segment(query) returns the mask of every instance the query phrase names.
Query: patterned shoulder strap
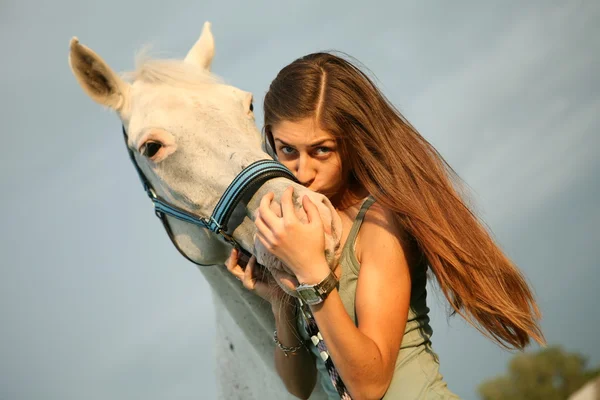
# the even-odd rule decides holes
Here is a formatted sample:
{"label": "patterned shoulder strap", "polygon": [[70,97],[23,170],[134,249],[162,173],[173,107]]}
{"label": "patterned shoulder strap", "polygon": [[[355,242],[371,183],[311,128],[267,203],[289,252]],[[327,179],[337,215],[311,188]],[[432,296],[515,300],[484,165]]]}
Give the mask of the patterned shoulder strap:
{"label": "patterned shoulder strap", "polygon": [[352,400],[337,370],[336,369],[330,356],[322,336],[319,331],[315,320],[308,306],[298,299],[301,312],[305,322],[306,328],[312,342],[317,348],[321,357],[325,363],[326,369],[329,375],[333,385],[342,400]]}

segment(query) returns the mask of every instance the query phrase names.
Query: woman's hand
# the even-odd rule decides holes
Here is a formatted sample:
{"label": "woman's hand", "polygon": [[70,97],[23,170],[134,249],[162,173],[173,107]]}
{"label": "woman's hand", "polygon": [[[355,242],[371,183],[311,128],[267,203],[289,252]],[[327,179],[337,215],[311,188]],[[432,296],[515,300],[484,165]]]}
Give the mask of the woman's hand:
{"label": "woman's hand", "polygon": [[257,236],[266,249],[279,258],[301,283],[315,284],[319,282],[329,274],[330,270],[325,258],[325,240],[322,222],[317,208],[306,195],[302,198],[302,204],[309,220],[306,224],[300,221],[296,215],[292,197],[293,193],[293,187],[288,187],[281,198],[282,218],[278,217],[271,209],[270,205],[274,197],[273,193],[268,193],[262,198],[255,222],[257,229]]}
{"label": "woman's hand", "polygon": [[227,268],[236,278],[242,282],[245,288],[256,293],[259,296],[270,303],[274,307],[291,302],[290,296],[286,291],[290,292],[295,290],[298,284],[297,280],[292,276],[283,272],[274,271],[275,276],[261,266],[257,264],[255,256],[251,257],[245,269],[241,268],[238,263],[239,251],[234,248],[225,263]]}

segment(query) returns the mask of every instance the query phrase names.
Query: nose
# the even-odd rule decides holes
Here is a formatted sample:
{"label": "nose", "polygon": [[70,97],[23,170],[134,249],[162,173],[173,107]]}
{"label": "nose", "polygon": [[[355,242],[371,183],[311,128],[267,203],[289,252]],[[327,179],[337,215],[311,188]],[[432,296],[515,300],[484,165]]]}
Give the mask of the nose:
{"label": "nose", "polygon": [[309,158],[305,155],[300,155],[297,162],[296,167],[295,175],[299,182],[305,187],[309,187],[314,180],[316,175],[316,171]]}

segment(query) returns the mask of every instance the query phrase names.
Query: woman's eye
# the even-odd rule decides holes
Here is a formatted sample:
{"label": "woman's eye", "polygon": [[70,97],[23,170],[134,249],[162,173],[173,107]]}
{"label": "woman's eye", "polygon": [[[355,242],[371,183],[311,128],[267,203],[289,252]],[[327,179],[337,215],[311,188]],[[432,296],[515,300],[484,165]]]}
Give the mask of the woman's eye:
{"label": "woman's eye", "polygon": [[288,146],[282,146],[280,149],[281,152],[285,154],[290,154],[295,150],[292,147]]}
{"label": "woman's eye", "polygon": [[141,152],[145,157],[150,158],[154,157],[162,147],[161,143],[155,142],[146,142],[142,147]]}
{"label": "woman's eye", "polygon": [[318,147],[316,150],[317,154],[322,155],[329,154],[332,150],[330,148],[326,147]]}

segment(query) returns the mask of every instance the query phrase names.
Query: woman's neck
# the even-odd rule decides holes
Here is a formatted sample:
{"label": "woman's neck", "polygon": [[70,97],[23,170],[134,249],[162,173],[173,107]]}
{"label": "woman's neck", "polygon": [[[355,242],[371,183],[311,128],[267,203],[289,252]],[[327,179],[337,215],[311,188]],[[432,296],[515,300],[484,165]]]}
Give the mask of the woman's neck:
{"label": "woman's neck", "polygon": [[348,187],[342,190],[329,198],[334,207],[338,210],[342,211],[359,203],[366,197],[369,195],[369,192],[361,185],[356,184],[355,187]]}

